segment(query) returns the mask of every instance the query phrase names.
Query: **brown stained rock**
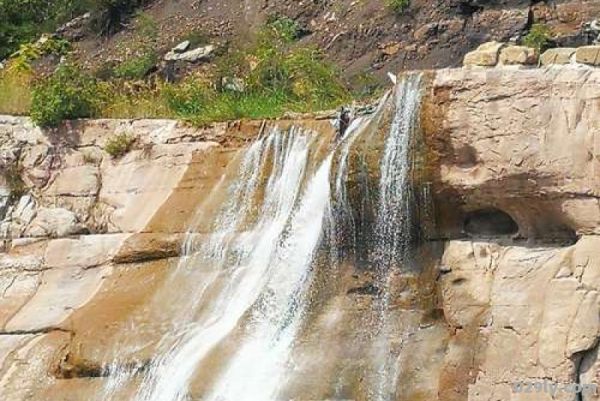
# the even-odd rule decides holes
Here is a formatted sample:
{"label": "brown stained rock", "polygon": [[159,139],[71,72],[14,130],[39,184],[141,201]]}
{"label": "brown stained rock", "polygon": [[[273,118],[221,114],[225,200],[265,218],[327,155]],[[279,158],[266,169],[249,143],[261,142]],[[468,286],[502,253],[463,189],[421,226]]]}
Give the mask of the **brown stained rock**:
{"label": "brown stained rock", "polygon": [[576,62],[578,63],[590,65],[595,66],[600,66],[600,46],[583,46],[578,48],[577,49],[575,54]]}
{"label": "brown stained rock", "polygon": [[553,48],[545,51],[540,57],[540,61],[543,66],[551,65],[556,64],[569,64],[573,55],[574,55],[577,49],[575,48]]}
{"label": "brown stained rock", "polygon": [[488,42],[479,46],[477,49],[466,54],[463,61],[463,66],[484,66],[489,67],[494,66],[498,63],[498,59],[500,51],[505,45],[504,43],[494,42]]}
{"label": "brown stained rock", "polygon": [[538,59],[538,55],[536,50],[532,48],[523,46],[515,46],[511,45],[503,48],[500,53],[499,59],[499,63],[505,65],[532,65],[537,64]]}

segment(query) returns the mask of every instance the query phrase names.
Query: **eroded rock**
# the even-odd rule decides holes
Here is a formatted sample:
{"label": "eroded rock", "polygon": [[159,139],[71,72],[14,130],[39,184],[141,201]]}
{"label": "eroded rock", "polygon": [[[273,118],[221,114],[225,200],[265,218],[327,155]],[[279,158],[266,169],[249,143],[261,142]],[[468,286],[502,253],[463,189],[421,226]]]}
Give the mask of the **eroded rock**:
{"label": "eroded rock", "polygon": [[540,61],[542,65],[565,64],[569,64],[574,55],[576,51],[576,48],[553,48],[545,51],[540,57]]}
{"label": "eroded rock", "polygon": [[483,66],[488,67],[495,66],[498,62],[500,51],[506,44],[493,41],[482,44],[477,49],[466,54],[463,61],[463,65],[468,66]]}
{"label": "eroded rock", "polygon": [[583,46],[578,48],[577,49],[575,55],[576,62],[578,63],[590,65],[595,66],[600,66],[600,46]]}
{"label": "eroded rock", "polygon": [[512,46],[507,46],[501,49],[499,59],[499,63],[506,65],[532,65],[536,64],[538,60],[538,56],[536,50],[532,48],[524,46],[520,46],[510,45]]}

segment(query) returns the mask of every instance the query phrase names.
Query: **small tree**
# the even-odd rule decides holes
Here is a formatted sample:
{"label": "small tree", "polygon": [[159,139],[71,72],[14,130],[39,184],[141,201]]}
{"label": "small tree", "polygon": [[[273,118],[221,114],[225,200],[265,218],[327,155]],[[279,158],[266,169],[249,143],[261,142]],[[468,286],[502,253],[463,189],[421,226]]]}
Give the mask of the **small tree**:
{"label": "small tree", "polygon": [[531,26],[531,27],[527,35],[523,39],[523,45],[536,49],[539,53],[547,47],[550,41],[552,35],[552,31],[547,25],[543,24],[535,24]]}

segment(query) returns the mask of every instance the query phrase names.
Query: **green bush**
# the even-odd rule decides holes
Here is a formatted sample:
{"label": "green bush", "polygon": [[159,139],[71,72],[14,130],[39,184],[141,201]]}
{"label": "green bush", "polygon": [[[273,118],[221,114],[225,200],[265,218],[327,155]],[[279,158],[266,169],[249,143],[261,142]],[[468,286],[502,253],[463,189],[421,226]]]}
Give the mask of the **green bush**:
{"label": "green bush", "polygon": [[300,35],[301,29],[297,22],[290,18],[285,16],[270,16],[267,21],[263,34],[267,34],[272,37],[276,37],[284,42],[290,43],[298,39]]}
{"label": "green bush", "polygon": [[58,68],[54,74],[38,83],[33,89],[30,115],[33,122],[41,127],[56,127],[62,120],[69,119],[89,117],[94,115],[95,106],[99,100],[99,93],[94,79],[76,67],[65,65]]}
{"label": "green bush", "polygon": [[548,45],[550,41],[552,35],[552,31],[547,25],[543,24],[533,24],[528,33],[523,39],[523,44],[526,46],[531,47],[535,49],[539,52],[545,49]]}
{"label": "green bush", "polygon": [[104,149],[111,157],[116,158],[120,157],[124,155],[130,151],[136,139],[125,133],[121,133],[109,138],[104,148]]}
{"label": "green bush", "polygon": [[386,0],[387,4],[388,7],[392,9],[395,13],[402,14],[410,5],[410,0]]}
{"label": "green bush", "polygon": [[119,78],[130,79],[143,79],[156,65],[158,61],[158,57],[155,51],[149,51],[140,56],[129,59],[114,68],[114,75]]}

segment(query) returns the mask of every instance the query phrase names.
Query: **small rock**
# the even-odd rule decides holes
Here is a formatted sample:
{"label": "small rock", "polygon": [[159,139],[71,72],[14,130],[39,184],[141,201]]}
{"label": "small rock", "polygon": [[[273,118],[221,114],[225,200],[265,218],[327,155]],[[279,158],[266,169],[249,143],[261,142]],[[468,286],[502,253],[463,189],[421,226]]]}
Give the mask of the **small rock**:
{"label": "small rock", "polygon": [[574,55],[577,49],[575,48],[553,48],[545,51],[540,57],[540,61],[542,65],[561,64],[569,64],[573,55]]}
{"label": "small rock", "polygon": [[385,44],[381,47],[383,55],[391,56],[397,54],[400,49],[401,46],[399,42],[390,42]]}
{"label": "small rock", "polygon": [[415,31],[413,36],[416,40],[421,41],[425,40],[431,36],[435,34],[438,28],[438,23],[428,23],[419,28]]}
{"label": "small rock", "polygon": [[246,87],[246,85],[243,79],[235,77],[223,77],[221,83],[224,90],[235,92],[239,92],[241,93],[245,91]]}
{"label": "small rock", "polygon": [[576,62],[579,63],[591,65],[596,66],[600,66],[600,46],[583,46],[576,49]]}
{"label": "small rock", "polygon": [[506,65],[528,65],[537,64],[538,58],[537,51],[533,48],[522,46],[511,45],[506,47],[501,50],[500,55],[500,63]]}
{"label": "small rock", "polygon": [[501,49],[506,45],[500,42],[492,41],[480,45],[477,49],[466,54],[463,61],[463,65],[468,66],[494,66],[498,63],[499,53]]}
{"label": "small rock", "polygon": [[177,53],[173,51],[168,52],[164,57],[164,61],[185,61],[193,63],[209,58],[216,48],[212,45],[206,45],[208,46],[201,47],[181,53]]}
{"label": "small rock", "polygon": [[190,45],[190,41],[188,40],[185,41],[180,43],[172,49],[173,52],[178,54],[187,51]]}

